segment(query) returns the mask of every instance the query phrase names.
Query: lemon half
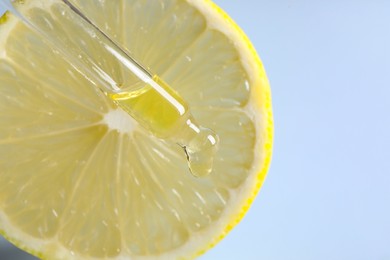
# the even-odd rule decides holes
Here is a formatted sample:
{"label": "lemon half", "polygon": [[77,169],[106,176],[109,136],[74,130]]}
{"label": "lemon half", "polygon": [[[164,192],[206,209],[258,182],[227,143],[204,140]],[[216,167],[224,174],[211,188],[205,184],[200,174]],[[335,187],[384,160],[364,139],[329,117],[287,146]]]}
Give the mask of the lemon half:
{"label": "lemon half", "polygon": [[[236,225],[248,210],[263,182],[270,163],[273,131],[270,88],[262,65],[254,49],[244,34],[225,13],[210,1],[202,0],[79,0],[74,2],[92,20],[140,61],[159,75],[187,101],[195,118],[218,133],[220,141],[213,172],[205,178],[195,178],[189,173],[184,155],[180,147],[155,137],[143,129],[127,114],[120,109],[77,71],[65,61],[60,52],[10,14],[6,13],[0,21],[0,231],[9,240],[24,250],[44,259],[179,259],[194,258],[212,247]],[[25,1],[25,7],[33,14],[48,19],[57,32],[79,45],[78,28],[69,28],[56,19],[60,13],[55,0]],[[115,71],[115,62],[106,57],[100,57],[103,67],[113,70],[121,77],[121,71]],[[89,52],[94,56],[93,42],[86,42]]]}

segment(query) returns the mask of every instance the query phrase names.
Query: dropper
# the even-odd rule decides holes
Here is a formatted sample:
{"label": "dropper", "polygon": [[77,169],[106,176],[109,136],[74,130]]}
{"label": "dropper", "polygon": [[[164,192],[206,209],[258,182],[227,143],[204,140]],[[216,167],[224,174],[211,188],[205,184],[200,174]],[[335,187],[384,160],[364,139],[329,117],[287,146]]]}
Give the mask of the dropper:
{"label": "dropper", "polygon": [[[59,34],[52,25],[48,17],[43,17],[30,12],[28,8],[22,8],[28,3],[35,2],[45,4],[43,0],[0,0],[0,4],[15,15],[52,45],[58,51],[64,56],[65,60],[83,74],[90,82],[104,93],[120,107],[131,116],[144,128],[157,137],[174,142],[181,146],[186,156],[191,173],[195,176],[207,176],[212,170],[213,160],[218,144],[218,136],[211,130],[198,125],[191,114],[187,102],[171,87],[156,75],[152,73],[137,61],[125,50],[109,37],[73,4],[66,0],[49,1],[51,5],[56,5],[62,20],[67,22],[66,26],[75,26],[85,39],[92,39],[94,44],[94,53],[99,52],[99,58],[87,52],[89,48],[83,48],[80,43],[76,43],[69,38]],[[104,69],[100,57],[108,57],[115,61],[122,71],[123,79],[119,79],[112,70]],[[54,20],[59,17],[50,17]]]}

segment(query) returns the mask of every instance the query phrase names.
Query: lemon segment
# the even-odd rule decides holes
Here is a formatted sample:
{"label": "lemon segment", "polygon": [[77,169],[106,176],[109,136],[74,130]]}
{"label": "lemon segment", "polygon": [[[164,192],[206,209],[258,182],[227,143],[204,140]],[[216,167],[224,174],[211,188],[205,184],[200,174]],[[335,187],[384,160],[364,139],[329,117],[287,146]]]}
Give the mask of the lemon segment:
{"label": "lemon segment", "polygon": [[[185,158],[180,147],[152,136],[80,73],[66,62],[59,52],[10,14],[0,27],[0,231],[13,243],[39,257],[50,259],[184,259],[196,257],[212,247],[234,227],[249,208],[264,180],[271,158],[273,128],[270,90],[264,70],[252,46],[239,28],[218,8],[210,1],[180,0],[166,0],[80,1],[73,2],[108,35],[116,40],[142,63],[151,68],[186,100],[195,118],[218,133],[220,144],[215,156],[213,173],[203,178],[195,178],[189,174]],[[44,1],[25,1],[30,13],[50,18],[51,25],[69,38],[70,44],[80,44],[78,29],[56,21],[56,0]],[[86,42],[90,53],[101,59],[102,64],[122,77],[122,71],[116,71],[115,61],[107,59],[94,52],[93,42]]]}

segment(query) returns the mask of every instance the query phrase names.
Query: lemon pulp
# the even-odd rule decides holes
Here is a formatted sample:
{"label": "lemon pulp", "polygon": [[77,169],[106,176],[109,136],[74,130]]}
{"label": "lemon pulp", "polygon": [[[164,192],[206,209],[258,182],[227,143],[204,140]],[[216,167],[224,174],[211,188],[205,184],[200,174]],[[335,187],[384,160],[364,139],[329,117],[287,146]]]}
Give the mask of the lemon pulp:
{"label": "lemon pulp", "polygon": [[[188,259],[203,253],[214,245],[232,229],[245,214],[262,184],[269,164],[272,144],[272,121],[271,100],[268,83],[262,66],[246,37],[227,16],[209,1],[183,0],[146,1],[142,0],[110,1],[92,0],[75,0],[96,24],[165,80],[187,101],[195,118],[218,133],[220,140],[212,174],[203,179],[190,176],[180,147],[151,135],[86,79],[40,38],[10,15],[6,22],[0,25],[0,102],[0,233],[19,246],[43,259]],[[68,36],[70,47],[86,40],[69,22],[63,23],[63,19],[55,0],[26,1],[25,8],[49,21],[57,37]],[[120,79],[122,71],[114,60],[100,52],[93,42],[85,41],[86,48]],[[132,86],[126,78],[123,86]]]}

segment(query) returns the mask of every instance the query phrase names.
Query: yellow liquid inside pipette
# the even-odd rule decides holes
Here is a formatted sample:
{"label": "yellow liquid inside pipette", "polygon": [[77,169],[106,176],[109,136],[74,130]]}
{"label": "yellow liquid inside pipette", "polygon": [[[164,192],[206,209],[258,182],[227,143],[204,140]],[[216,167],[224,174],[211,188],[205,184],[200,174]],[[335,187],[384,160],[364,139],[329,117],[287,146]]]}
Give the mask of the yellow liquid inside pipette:
{"label": "yellow liquid inside pipette", "polygon": [[[217,148],[218,138],[216,134],[209,129],[200,127],[195,123],[193,118],[185,101],[171,88],[157,76],[153,76],[153,80],[161,87],[160,91],[148,84],[138,87],[132,87],[133,91],[127,91],[111,94],[107,94],[116,104],[138,121],[143,127],[147,129],[159,138],[168,139],[182,146],[187,156],[188,165],[191,172],[194,176],[206,176],[212,171],[213,159]],[[163,96],[163,93],[167,93],[171,98],[169,99]]]}
{"label": "yellow liquid inside pipette", "polygon": [[189,115],[188,106],[180,96],[164,82],[157,77],[159,76],[154,76],[153,79],[171,96],[176,100],[176,105],[165,98],[155,89],[150,85],[145,83],[145,85],[138,87],[132,87],[132,91],[126,91],[107,95],[124,110],[137,119],[142,125],[144,127],[160,138],[166,138],[172,135],[173,131],[182,124],[185,123],[185,118]]}

